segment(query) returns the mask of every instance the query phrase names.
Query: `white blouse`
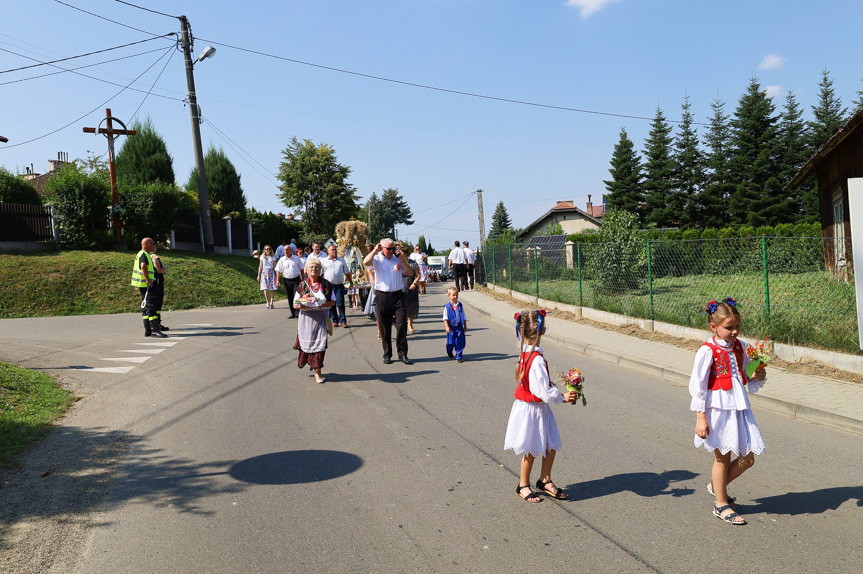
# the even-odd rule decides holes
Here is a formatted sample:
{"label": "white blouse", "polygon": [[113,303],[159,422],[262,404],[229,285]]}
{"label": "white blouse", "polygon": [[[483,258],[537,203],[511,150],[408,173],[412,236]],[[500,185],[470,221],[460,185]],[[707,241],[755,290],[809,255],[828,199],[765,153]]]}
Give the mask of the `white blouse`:
{"label": "white blouse", "polygon": [[[713,342],[728,353],[731,368],[732,386],[730,390],[708,390],[710,370],[713,364],[713,352],[709,347],[705,346],[700,347],[696,354],[695,362],[689,384],[689,390],[692,397],[690,410],[704,413],[708,408],[723,410],[747,410],[751,408],[745,387],[749,393],[754,394],[761,390],[766,380],[751,379],[744,387],[737,360],[731,346],[725,341],[717,337],[712,337]],[[746,351],[749,345],[741,340],[743,347],[743,370],[750,361]]]}
{"label": "white blouse", "polygon": [[[543,355],[534,359],[531,365],[529,373],[529,389],[532,394],[546,403],[559,403],[564,402],[564,398],[560,391],[556,385],[550,385],[547,363]],[[529,353],[535,350],[542,354],[542,348],[529,345],[525,345],[523,352]]]}

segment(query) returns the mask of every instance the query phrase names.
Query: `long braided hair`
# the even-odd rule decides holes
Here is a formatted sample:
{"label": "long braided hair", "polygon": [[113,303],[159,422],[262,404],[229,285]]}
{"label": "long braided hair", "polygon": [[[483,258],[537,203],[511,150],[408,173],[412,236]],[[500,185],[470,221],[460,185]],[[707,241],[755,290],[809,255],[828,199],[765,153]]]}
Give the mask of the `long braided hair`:
{"label": "long braided hair", "polygon": [[546,330],[546,323],[543,317],[544,312],[537,310],[532,311],[524,311],[520,312],[515,315],[517,336],[520,342],[520,353],[515,375],[515,380],[520,383],[528,364],[523,360],[524,356],[524,349],[526,344],[531,344],[538,347],[542,335]]}

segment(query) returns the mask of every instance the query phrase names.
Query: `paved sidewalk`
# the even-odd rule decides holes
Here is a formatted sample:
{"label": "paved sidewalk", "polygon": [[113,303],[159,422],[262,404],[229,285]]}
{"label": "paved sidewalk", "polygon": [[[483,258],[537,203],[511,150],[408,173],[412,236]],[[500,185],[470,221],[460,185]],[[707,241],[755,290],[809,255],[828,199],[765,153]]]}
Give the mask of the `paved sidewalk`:
{"label": "paved sidewalk", "polygon": [[[753,404],[791,416],[863,435],[863,385],[814,376],[794,374],[776,367],[769,367],[767,384],[759,393],[749,396]],[[593,358],[604,360],[640,372],[665,379],[681,386],[688,386],[695,352],[662,343],[646,340],[569,321],[557,321],[544,338]],[[463,291],[458,298],[474,312],[510,328],[513,315],[519,308],[476,291]]]}

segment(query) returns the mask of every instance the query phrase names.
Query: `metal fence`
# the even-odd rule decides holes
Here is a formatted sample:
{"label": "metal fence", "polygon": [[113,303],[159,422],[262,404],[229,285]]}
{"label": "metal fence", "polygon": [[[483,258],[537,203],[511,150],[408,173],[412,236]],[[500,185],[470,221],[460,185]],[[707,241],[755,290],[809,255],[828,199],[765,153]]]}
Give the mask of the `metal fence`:
{"label": "metal fence", "polygon": [[16,241],[20,242],[33,241],[49,241],[54,239],[53,220],[50,207],[41,205],[31,205],[0,202],[0,241]]}
{"label": "metal fence", "polygon": [[776,341],[859,353],[854,281],[850,240],[792,237],[749,237],[682,241],[635,241],[624,243],[569,243],[554,252],[523,245],[489,245],[483,250],[487,277],[493,283],[545,299],[642,318],[699,328],[707,327],[701,307],[709,301],[734,296],[741,312],[744,332],[750,337],[768,336]]}

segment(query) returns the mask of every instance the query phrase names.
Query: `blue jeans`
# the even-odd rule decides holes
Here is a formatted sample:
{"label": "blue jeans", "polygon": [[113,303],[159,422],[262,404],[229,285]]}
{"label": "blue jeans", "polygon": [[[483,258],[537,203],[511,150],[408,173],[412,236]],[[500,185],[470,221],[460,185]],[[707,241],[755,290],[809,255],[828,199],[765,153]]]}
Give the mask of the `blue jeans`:
{"label": "blue jeans", "polygon": [[345,305],[345,298],[346,290],[344,284],[333,284],[333,293],[335,297],[336,305],[330,309],[333,321],[336,324],[346,324]]}

